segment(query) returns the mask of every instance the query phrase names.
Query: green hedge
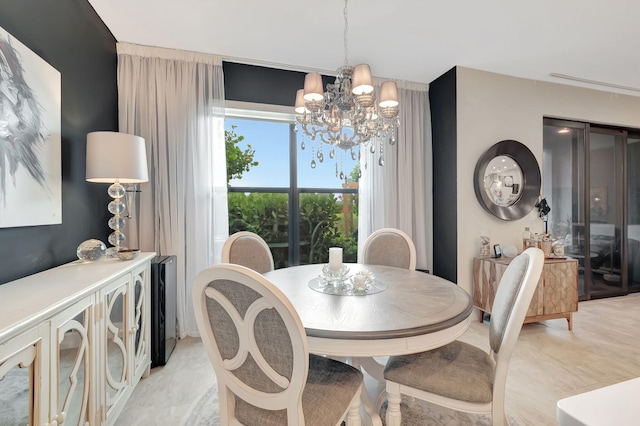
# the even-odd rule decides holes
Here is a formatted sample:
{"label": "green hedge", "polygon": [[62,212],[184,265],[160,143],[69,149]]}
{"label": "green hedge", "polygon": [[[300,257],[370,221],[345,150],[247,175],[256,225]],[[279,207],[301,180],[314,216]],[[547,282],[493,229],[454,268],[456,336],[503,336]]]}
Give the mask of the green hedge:
{"label": "green hedge", "polygon": [[[343,199],[337,199],[331,194],[300,194],[300,255],[301,263],[328,263],[328,247],[342,247],[344,262],[357,262],[357,216],[352,214],[345,218],[343,212]],[[257,233],[270,245],[276,268],[288,266],[288,195],[281,193],[228,193],[229,213],[229,234],[245,230]],[[344,220],[351,222],[351,235],[344,235]],[[352,211],[357,208],[357,197],[351,197]]]}

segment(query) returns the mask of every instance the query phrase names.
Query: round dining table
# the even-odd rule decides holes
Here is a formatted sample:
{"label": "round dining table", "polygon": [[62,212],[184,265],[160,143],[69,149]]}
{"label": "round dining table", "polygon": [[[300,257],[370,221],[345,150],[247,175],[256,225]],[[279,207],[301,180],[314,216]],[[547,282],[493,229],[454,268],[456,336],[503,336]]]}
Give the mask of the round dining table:
{"label": "round dining table", "polygon": [[361,369],[374,379],[375,387],[363,393],[363,404],[371,424],[380,425],[381,420],[377,412],[384,396],[383,366],[373,358],[421,352],[443,346],[461,336],[469,327],[473,308],[472,299],[466,291],[452,282],[424,272],[377,265],[346,264],[349,276],[365,270],[373,274],[375,282],[387,288],[376,293],[363,295],[341,295],[329,294],[313,288],[322,274],[322,264],[289,267],[268,272],[263,274],[288,297],[300,317],[307,336],[308,348],[311,353],[347,360]]}

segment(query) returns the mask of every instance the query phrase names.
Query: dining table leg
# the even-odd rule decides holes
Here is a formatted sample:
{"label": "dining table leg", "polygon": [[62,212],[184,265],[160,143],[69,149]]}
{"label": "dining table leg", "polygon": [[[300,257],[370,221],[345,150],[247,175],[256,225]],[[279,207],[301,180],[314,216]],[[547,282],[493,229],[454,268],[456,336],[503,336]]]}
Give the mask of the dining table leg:
{"label": "dining table leg", "polygon": [[365,388],[361,395],[361,399],[366,416],[363,423],[375,426],[382,426],[382,421],[380,415],[380,409],[386,398],[385,383],[383,373],[384,369],[384,365],[378,362],[375,358],[369,357],[351,357],[351,364],[362,371],[365,376]]}

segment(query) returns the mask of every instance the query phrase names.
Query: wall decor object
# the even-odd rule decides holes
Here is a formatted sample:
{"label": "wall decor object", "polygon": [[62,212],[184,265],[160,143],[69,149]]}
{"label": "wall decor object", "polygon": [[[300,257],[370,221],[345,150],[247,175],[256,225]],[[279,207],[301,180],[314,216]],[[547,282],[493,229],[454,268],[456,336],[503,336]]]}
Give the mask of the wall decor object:
{"label": "wall decor object", "polygon": [[90,262],[97,261],[104,257],[107,249],[105,244],[101,241],[96,239],[90,239],[81,243],[77,248],[76,252],[78,259]]}
{"label": "wall decor object", "polygon": [[56,224],[62,223],[61,169],[61,76],[59,72],[6,31],[0,27],[0,228]]}
{"label": "wall decor object", "polygon": [[541,180],[541,175],[538,163],[534,155],[526,145],[514,140],[503,140],[490,147],[477,162],[474,174],[474,186],[476,197],[484,209],[498,218],[505,220],[517,220],[527,215],[534,207],[540,194]]}

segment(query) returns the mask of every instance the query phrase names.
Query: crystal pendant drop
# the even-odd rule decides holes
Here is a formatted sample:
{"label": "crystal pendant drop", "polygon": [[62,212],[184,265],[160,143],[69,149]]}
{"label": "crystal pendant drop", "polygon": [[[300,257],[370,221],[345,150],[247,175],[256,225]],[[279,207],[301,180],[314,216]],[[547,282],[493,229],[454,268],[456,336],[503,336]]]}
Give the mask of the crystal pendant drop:
{"label": "crystal pendant drop", "polygon": [[335,150],[333,147],[330,151],[329,155],[330,159],[333,159],[335,156]]}
{"label": "crystal pendant drop", "polygon": [[340,176],[339,176],[341,180],[344,180],[345,179],[345,175],[344,172],[341,171],[340,174]]}
{"label": "crystal pendant drop", "polygon": [[320,163],[322,163],[324,159],[324,157],[323,153],[319,151],[318,154],[318,158]]}
{"label": "crystal pendant drop", "polygon": [[375,153],[375,146],[376,145],[372,144],[370,146],[370,153],[373,153],[371,154]]}
{"label": "crystal pendant drop", "polygon": [[378,163],[380,166],[384,166],[385,163],[384,158],[382,155],[379,158]]}
{"label": "crystal pendant drop", "polygon": [[362,172],[359,168],[358,170],[358,178],[361,178],[362,176]]}
{"label": "crystal pendant drop", "polygon": [[305,150],[306,146],[304,140],[301,142],[301,150]]}
{"label": "crystal pendant drop", "polygon": [[310,165],[312,169],[315,169],[316,168],[316,164],[315,160],[312,160],[311,163],[311,165]]}
{"label": "crystal pendant drop", "polygon": [[354,150],[353,149],[352,147],[351,152],[351,156],[352,160],[356,161],[354,160],[356,160],[356,155]]}
{"label": "crystal pendant drop", "polygon": [[390,145],[394,145],[396,142],[396,138],[395,133],[392,132],[392,133],[389,138],[389,143]]}

